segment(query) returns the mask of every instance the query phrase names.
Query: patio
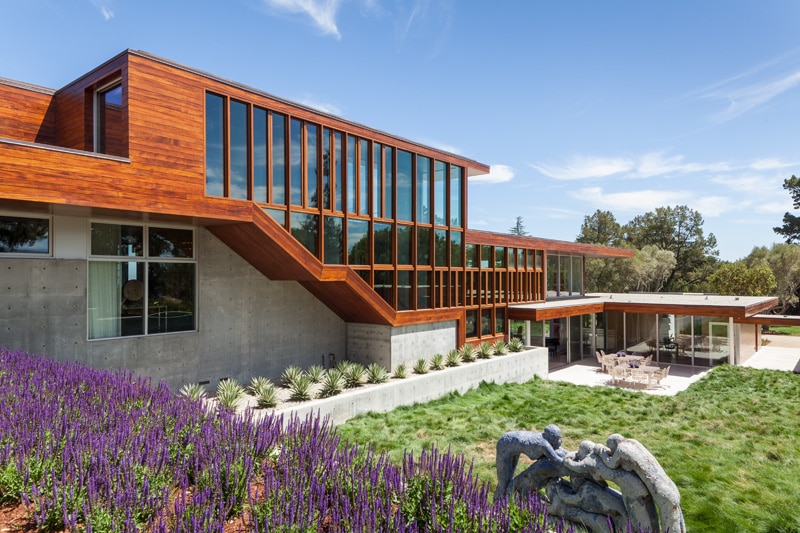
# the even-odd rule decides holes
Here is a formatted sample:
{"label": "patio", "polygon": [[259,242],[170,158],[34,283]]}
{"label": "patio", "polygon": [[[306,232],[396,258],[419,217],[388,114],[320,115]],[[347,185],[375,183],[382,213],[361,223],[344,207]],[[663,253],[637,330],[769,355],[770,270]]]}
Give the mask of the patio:
{"label": "patio", "polygon": [[[578,385],[597,386],[614,386],[655,395],[674,395],[688,388],[691,384],[705,376],[712,369],[705,367],[695,367],[671,364],[669,374],[656,388],[648,389],[639,384],[621,381],[614,385],[612,375],[602,372],[596,360],[591,360],[587,358],[569,365],[551,368],[548,379],[555,381],[563,381]],[[777,335],[764,335],[764,339],[769,341],[767,345],[763,346],[753,355],[741,365],[756,368],[790,371],[800,374],[800,337]]]}

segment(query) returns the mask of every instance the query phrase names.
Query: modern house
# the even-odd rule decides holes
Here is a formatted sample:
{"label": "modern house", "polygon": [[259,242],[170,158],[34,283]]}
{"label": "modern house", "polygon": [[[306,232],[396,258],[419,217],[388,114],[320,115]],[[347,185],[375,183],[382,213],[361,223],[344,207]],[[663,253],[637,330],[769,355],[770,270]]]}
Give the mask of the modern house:
{"label": "modern house", "polygon": [[0,346],[80,360],[100,368],[124,367],[175,384],[216,381],[225,377],[278,376],[287,365],[330,365],[336,358],[380,363],[389,368],[474,342],[519,336],[534,346],[551,346],[553,357],[571,360],[594,355],[594,349],[646,347],[662,358],[704,366],[733,361],[757,348],[759,314],[777,303],[772,298],[707,300],[677,296],[585,295],[582,271],[586,257],[629,257],[628,250],[469,230],[467,206],[469,177],[489,172],[487,165],[342,119],[140,51],[127,50],[56,91],[0,77]]}

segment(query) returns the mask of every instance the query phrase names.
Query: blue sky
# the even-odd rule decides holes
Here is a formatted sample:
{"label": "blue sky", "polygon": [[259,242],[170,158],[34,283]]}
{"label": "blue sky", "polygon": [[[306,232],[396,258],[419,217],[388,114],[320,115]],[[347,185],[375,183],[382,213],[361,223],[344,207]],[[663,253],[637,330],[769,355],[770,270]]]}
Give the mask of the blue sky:
{"label": "blue sky", "polygon": [[0,0],[0,76],[58,89],[126,48],[143,50],[410,139],[461,154],[492,166],[491,174],[470,179],[469,227],[505,233],[519,215],[532,235],[570,241],[576,237],[585,216],[599,209],[612,211],[621,224],[659,206],[687,205],[703,214],[705,231],[716,234],[721,259],[741,259],[754,247],[780,241],[772,230],[792,207],[782,180],[800,172],[800,43],[797,39],[800,5],[796,0],[547,1],[387,0]]}

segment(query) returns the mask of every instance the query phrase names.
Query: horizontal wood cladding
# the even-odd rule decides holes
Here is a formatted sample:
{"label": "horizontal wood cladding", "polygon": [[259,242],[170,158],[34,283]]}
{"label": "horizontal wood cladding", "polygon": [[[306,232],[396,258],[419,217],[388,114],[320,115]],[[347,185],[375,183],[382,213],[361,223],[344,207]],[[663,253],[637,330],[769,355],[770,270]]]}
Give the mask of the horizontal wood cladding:
{"label": "horizontal wood cladding", "polygon": [[777,315],[760,314],[741,319],[735,319],[735,323],[742,324],[768,325],[773,326],[800,326],[800,316],[786,315]]}
{"label": "horizontal wood cladding", "polygon": [[602,302],[570,306],[539,308],[508,306],[508,318],[512,320],[525,320],[538,321],[577,316],[594,313],[600,313],[604,311],[604,307]]}
{"label": "horizontal wood cladding", "polygon": [[[188,90],[201,89],[296,118],[314,123],[352,135],[378,142],[467,168],[467,174],[484,174],[489,172],[489,166],[451,153],[442,151],[359,124],[285,100],[258,89],[228,80],[139,51],[129,51],[131,65],[137,65],[131,68],[131,76],[136,71],[138,75],[146,72],[167,73],[170,78],[186,80],[184,88]],[[183,99],[184,95],[177,93],[174,99],[179,102]],[[198,103],[203,104],[202,91]],[[198,117],[202,119],[204,113],[199,113]],[[419,120],[426,120],[421,115]]]}
{"label": "horizontal wood cladding", "polygon": [[567,253],[585,255],[591,257],[634,257],[634,251],[625,249],[608,247],[596,245],[553,240],[540,238],[488,232],[476,230],[466,230],[465,237],[467,243],[474,244],[522,248],[539,249],[548,252]]}
{"label": "horizontal wood cladding", "polygon": [[618,302],[606,301],[604,307],[606,311],[610,311],[645,314],[668,314],[702,316],[717,316],[732,317],[737,321],[774,307],[777,303],[777,299],[766,301],[760,304],[749,306],[723,305],[661,304],[656,303],[650,304],[620,301]]}
{"label": "horizontal wood cladding", "polygon": [[0,80],[0,136],[17,140],[50,144],[54,143],[55,115],[53,105],[53,95],[43,92],[4,83]]}

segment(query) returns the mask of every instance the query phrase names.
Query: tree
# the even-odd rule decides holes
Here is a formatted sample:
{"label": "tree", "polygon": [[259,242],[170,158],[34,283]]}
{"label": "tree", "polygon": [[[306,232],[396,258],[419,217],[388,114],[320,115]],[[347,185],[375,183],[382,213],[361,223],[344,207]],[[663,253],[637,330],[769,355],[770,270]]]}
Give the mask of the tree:
{"label": "tree", "polygon": [[528,236],[529,234],[525,229],[523,223],[523,218],[517,215],[515,225],[509,229],[509,233],[513,235],[522,236]]}
{"label": "tree", "polygon": [[[625,258],[601,259],[588,258],[585,263],[585,287],[587,292],[624,292],[628,285],[625,273],[629,259]],[[588,244],[594,244],[606,246],[623,247],[627,246],[623,241],[623,232],[621,226],[610,211],[597,210],[594,214],[585,216],[580,232],[576,238],[576,242]]]}
{"label": "tree", "polygon": [[780,243],[773,244],[771,248],[763,247],[755,247],[743,261],[749,266],[766,265],[771,269],[776,279],[777,287],[774,293],[779,299],[779,307],[775,310],[779,314],[784,314],[798,302],[797,292],[800,287],[800,245]]}
{"label": "tree", "polygon": [[627,263],[629,273],[626,277],[629,284],[628,290],[633,290],[643,292],[660,292],[677,264],[673,252],[661,249],[653,245],[646,245],[641,250],[637,250],[633,259]]}
{"label": "tree", "polygon": [[769,266],[765,264],[756,264],[749,267],[745,261],[737,261],[732,263],[725,263],[719,266],[715,272],[709,276],[707,281],[710,289],[714,292],[724,295],[765,296],[773,294],[777,286],[777,282],[774,274]]}
{"label": "tree", "polygon": [[[784,237],[786,243],[796,243],[800,242],[800,217],[790,214],[792,213],[786,212],[783,218],[783,226],[772,228],[776,233]],[[783,188],[789,191],[793,201],[793,207],[795,210],[800,208],[800,179],[793,174],[791,178],[785,179],[783,184]]]}
{"label": "tree", "polygon": [[624,235],[622,227],[616,220],[613,214],[609,211],[605,211],[597,210],[594,214],[585,216],[580,232],[575,241],[581,243],[595,244],[607,246],[618,246],[623,239]]}
{"label": "tree", "polygon": [[713,270],[717,262],[716,239],[712,233],[705,237],[702,229],[703,219],[700,213],[685,206],[659,207],[656,211],[637,216],[623,227],[626,241],[639,250],[648,245],[653,245],[660,249],[673,252],[676,262],[664,284],[664,290],[678,292],[696,289]]}

